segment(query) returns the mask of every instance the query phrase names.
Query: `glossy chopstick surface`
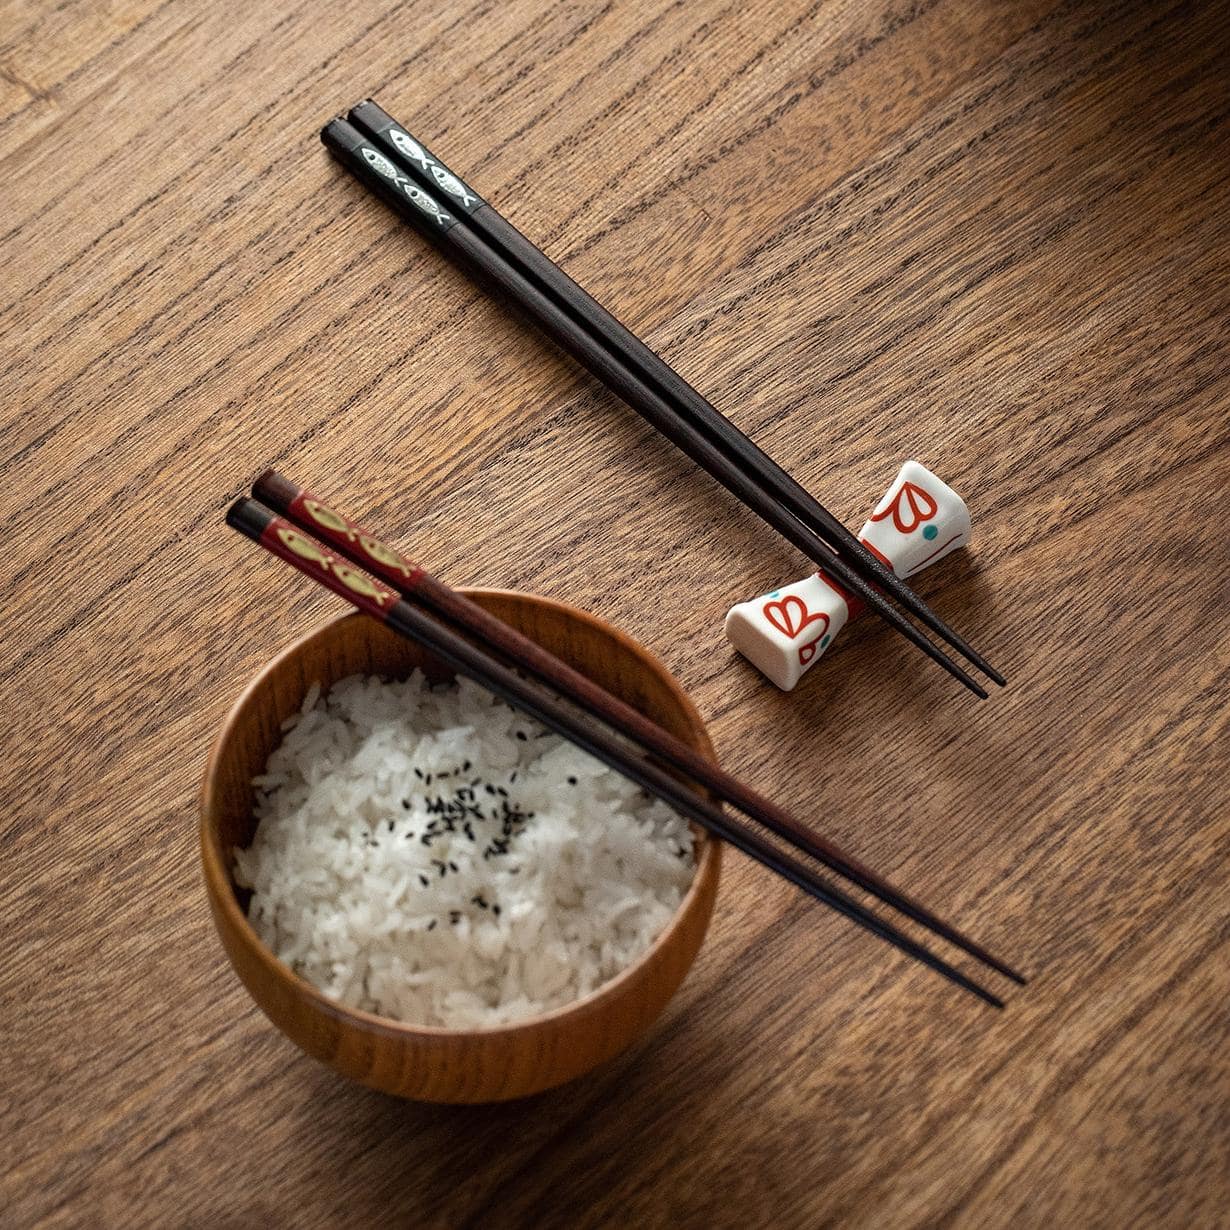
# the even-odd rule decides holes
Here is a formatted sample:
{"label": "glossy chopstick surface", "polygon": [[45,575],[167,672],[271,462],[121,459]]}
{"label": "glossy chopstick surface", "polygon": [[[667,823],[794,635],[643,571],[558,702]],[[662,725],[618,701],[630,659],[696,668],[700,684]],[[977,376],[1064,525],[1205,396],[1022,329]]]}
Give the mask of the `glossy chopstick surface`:
{"label": "glossy chopstick surface", "polygon": [[622,734],[740,810],[779,837],[1012,980],[1024,983],[1019,973],[846,852],[707,759],[593,681],[454,590],[334,506],[280,474],[269,470],[253,484],[253,497],[393,587],[403,598],[420,604],[458,630],[482,640],[486,646]]}
{"label": "glossy chopstick surface", "polygon": [[515,268],[557,302],[629,366],[644,381],[766,488],[780,504],[868,581],[886,591],[996,683],[1003,686],[1005,678],[952,629],[881,560],[789,474],[734,425],[677,372],[589,294],[424,145],[370,98],[349,110],[348,121],[377,144],[419,186],[439,194],[453,206],[460,222],[481,236]]}

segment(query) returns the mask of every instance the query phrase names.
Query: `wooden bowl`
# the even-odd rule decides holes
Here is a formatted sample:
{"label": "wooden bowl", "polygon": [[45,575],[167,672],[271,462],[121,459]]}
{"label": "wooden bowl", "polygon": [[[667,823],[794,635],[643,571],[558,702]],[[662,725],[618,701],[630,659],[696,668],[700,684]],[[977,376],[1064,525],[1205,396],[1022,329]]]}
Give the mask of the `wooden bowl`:
{"label": "wooden bowl", "polygon": [[[438,681],[451,674],[417,647],[366,616],[342,616],[290,646],[261,671],[231,710],[212,750],[202,786],[200,839],[204,876],[213,917],[231,963],[256,1002],[277,1027],[303,1049],[345,1075],[388,1093],[431,1102],[468,1103],[512,1099],[544,1090],[581,1075],[620,1052],[655,1020],[683,979],[700,948],[712,911],[719,875],[720,843],[699,835],[696,875],[674,918],[646,953],[634,964],[589,995],[569,1005],[508,1026],[470,1030],[420,1027],[356,1010],[329,999],[276,958],[255,935],[231,875],[232,849],[249,844],[254,830],[251,782],[281,738],[280,723],[298,709],[313,680],[325,686],[357,672],[404,678],[417,665]],[[632,640],[592,616],[549,599],[509,591],[468,590],[468,596],[580,669],[711,758],[714,751],[695,708],[662,664]]]}

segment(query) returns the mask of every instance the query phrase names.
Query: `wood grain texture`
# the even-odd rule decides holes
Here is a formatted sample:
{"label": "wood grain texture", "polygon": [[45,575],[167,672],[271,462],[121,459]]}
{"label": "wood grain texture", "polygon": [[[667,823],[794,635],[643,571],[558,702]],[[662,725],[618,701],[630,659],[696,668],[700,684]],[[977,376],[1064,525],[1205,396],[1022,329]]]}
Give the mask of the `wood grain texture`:
{"label": "wood grain texture", "polygon": [[[960,0],[371,3],[344,5],[2,0],[0,32],[0,361],[6,633],[1,649],[4,961],[0,974],[5,1165],[0,1191],[6,1225],[584,1226],[1218,1226],[1230,1201],[1230,880],[1228,551],[1219,513],[1230,478],[1230,25],[1220,4]],[[523,1104],[444,1111],[385,1099],[320,1068],[273,1031],[232,976],[211,928],[195,855],[194,800],[207,749],[229,704],[264,660],[338,609],[221,529],[226,504],[268,464],[333,494],[452,583],[512,586],[566,599],[620,626],[667,660],[706,717],[723,762],[1033,972],[1035,983],[997,1018],[732,856],[705,949],[656,1030],[608,1069]],[[314,137],[323,119],[371,92],[833,508],[857,526],[904,456],[917,456],[968,499],[976,546],[925,575],[920,589],[1010,675],[1011,687],[980,707],[869,620],[851,629],[794,695],[777,695],[726,650],[718,628],[727,605],[801,573],[801,561],[610,397],[480,294],[332,167]]]}

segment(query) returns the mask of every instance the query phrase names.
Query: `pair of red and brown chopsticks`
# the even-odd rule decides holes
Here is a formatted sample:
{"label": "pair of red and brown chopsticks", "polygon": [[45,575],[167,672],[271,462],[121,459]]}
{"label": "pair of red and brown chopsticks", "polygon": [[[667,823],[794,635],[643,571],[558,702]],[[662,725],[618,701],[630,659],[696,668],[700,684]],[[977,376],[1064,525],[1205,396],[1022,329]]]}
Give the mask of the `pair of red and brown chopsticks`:
{"label": "pair of red and brown chopsticks", "polygon": [[599,685],[425,571],[347,517],[279,474],[268,472],[253,485],[253,498],[239,499],[228,512],[227,522],[291,565],[534,718],[818,900],[998,1008],[1003,1001],[945,961],[820,877],[812,868],[722,812],[722,808],[660,766],[680,772],[718,800],[738,809],[790,846],[812,858],[1012,980],[1023,984],[1021,975],[872,871]]}
{"label": "pair of red and brown chopsticks", "polygon": [[985,675],[1001,686],[1005,679],[838,520],[658,356],[630,332],[421,143],[370,99],[324,126],[322,140],[349,171],[486,288],[517,307],[588,370],[816,564],[839,589],[861,600],[976,695],[985,699],[986,690],[934,644],[887,599],[891,596]]}

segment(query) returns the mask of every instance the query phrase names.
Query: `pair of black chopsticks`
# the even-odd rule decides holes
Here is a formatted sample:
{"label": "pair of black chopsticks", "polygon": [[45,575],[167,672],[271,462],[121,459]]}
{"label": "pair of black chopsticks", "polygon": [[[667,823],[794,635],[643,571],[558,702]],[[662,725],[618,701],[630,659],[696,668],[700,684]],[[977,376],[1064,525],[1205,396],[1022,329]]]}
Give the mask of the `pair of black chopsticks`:
{"label": "pair of black chopsticks", "polygon": [[885,598],[890,595],[998,685],[1006,681],[839,521],[661,359],[614,318],[424,146],[370,99],[324,127],[321,138],[347,169],[487,288],[514,304],[601,381],[814,562],[847,594],[856,596],[979,697],[987,692]]}
{"label": "pair of black chopsticks", "polygon": [[253,484],[253,498],[239,499],[228,512],[228,523],[280,558],[404,636],[419,643],[444,662],[534,718],[817,899],[997,1008],[1002,1000],[819,877],[810,867],[723,813],[720,807],[658,765],[682,772],[718,799],[735,807],[782,839],[1014,981],[1024,983],[1021,975],[856,860],[551,653],[433,577],[349,518],[282,476],[270,471]]}

